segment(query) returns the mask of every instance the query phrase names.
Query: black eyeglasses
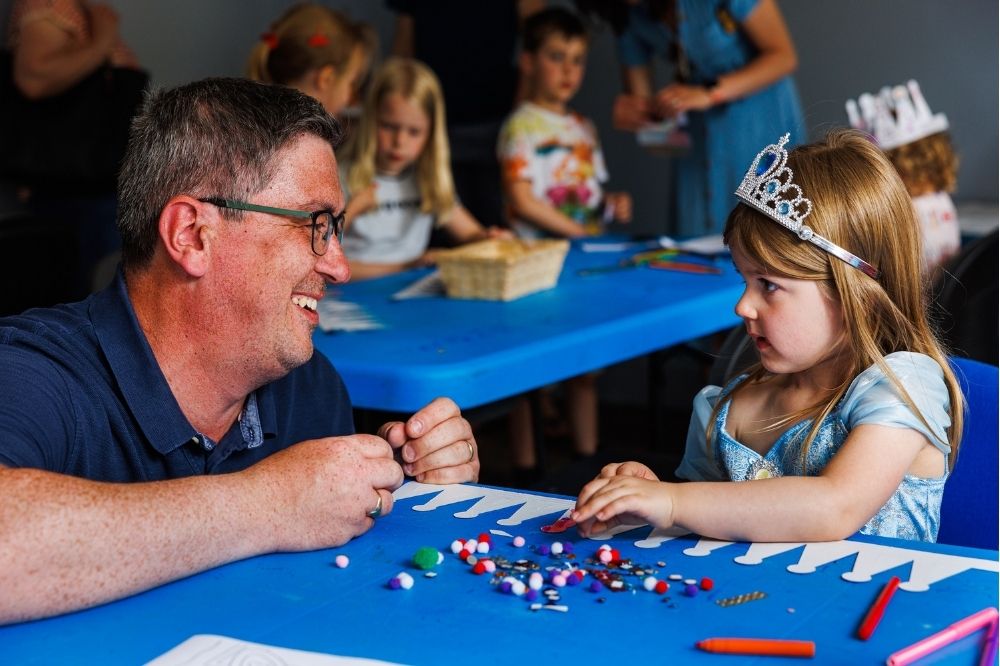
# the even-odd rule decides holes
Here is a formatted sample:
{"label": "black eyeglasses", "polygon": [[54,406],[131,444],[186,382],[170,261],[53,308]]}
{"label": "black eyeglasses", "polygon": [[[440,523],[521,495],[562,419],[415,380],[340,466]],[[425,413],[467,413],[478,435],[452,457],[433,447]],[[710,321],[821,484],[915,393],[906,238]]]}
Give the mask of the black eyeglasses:
{"label": "black eyeglasses", "polygon": [[344,212],[337,216],[329,209],[311,212],[253,204],[236,200],[217,197],[199,198],[199,201],[223,208],[270,214],[311,220],[311,248],[315,254],[321,256],[325,254],[328,248],[331,237],[335,234],[338,242],[342,244],[345,220]]}

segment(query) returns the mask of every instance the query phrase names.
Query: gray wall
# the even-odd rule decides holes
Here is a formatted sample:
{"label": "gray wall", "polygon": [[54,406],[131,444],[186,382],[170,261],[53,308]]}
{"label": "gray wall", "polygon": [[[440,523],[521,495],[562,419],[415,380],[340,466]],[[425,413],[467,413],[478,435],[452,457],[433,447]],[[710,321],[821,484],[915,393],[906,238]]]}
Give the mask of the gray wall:
{"label": "gray wall", "polygon": [[[956,201],[996,201],[998,181],[998,3],[994,0],[964,0],[947,3],[935,0],[825,0],[821,2],[784,0],[781,5],[799,52],[800,66],[796,76],[811,134],[817,137],[830,127],[846,123],[842,104],[848,97],[917,77],[933,111],[945,111],[951,123],[953,139],[962,160]],[[168,86],[211,75],[241,75],[248,50],[275,17],[292,2],[285,0],[175,0],[167,3],[144,0],[112,0],[121,15],[123,35],[152,75],[155,84]],[[605,148],[614,186],[634,192],[637,231],[660,232],[666,215],[668,159],[648,155],[637,147],[632,136],[610,128],[610,105],[620,86],[612,36],[605,30],[595,35],[584,85],[574,105],[597,123]],[[391,40],[393,17],[380,0],[326,0],[328,4],[375,25],[385,49]],[[11,0],[0,0],[0,16],[6,17]]]}

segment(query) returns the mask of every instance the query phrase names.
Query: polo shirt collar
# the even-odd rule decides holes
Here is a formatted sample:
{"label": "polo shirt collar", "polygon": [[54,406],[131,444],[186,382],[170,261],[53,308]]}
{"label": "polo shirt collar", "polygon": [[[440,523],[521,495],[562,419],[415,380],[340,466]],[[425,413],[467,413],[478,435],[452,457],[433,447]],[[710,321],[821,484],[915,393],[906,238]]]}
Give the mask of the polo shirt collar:
{"label": "polo shirt collar", "polygon": [[199,435],[183,414],[157,362],[146,337],[139,325],[127,291],[121,269],[107,288],[96,294],[92,302],[90,315],[97,338],[127,405],[145,436],[156,451],[166,455]]}
{"label": "polo shirt collar", "polygon": [[[140,327],[120,268],[110,286],[95,295],[91,307],[91,316],[98,341],[111,368],[128,407],[154,449],[165,455],[201,436],[183,414],[161,370],[144,333]],[[268,384],[255,391],[256,410],[260,425],[260,434],[264,440],[275,436],[277,428],[277,414],[274,385]],[[262,441],[248,441],[245,434],[244,439],[248,445],[259,446]]]}

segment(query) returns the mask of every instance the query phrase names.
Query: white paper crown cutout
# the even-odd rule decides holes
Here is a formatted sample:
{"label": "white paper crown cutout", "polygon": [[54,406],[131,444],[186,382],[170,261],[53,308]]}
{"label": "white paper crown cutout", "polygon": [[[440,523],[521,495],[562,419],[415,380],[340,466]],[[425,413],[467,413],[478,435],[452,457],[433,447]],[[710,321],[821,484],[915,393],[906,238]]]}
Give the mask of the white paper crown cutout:
{"label": "white paper crown cutout", "polygon": [[815,232],[803,222],[812,211],[812,202],[805,197],[800,187],[793,182],[793,171],[786,166],[788,154],[784,147],[791,136],[786,132],[776,144],[770,144],[759,152],[751,164],[735,194],[741,200],[793,232],[801,239],[817,246],[875,279],[880,275],[877,269],[857,256]]}
{"label": "white paper crown cutout", "polygon": [[884,150],[889,150],[949,129],[948,121],[943,113],[933,114],[924,98],[916,81],[911,79],[905,86],[884,87],[877,96],[867,93],[862,94],[857,101],[851,99],[846,101],[846,109],[851,126],[874,136],[879,146]]}

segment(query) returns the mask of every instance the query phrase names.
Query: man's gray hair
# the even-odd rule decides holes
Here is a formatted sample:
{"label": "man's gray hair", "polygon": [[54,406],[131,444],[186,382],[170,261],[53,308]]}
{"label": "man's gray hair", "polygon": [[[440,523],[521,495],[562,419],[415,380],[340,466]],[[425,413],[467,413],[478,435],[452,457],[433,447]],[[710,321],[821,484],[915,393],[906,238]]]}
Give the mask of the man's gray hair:
{"label": "man's gray hair", "polygon": [[149,93],[139,114],[132,121],[129,142],[118,179],[118,224],[122,239],[122,263],[126,272],[143,267],[151,260],[158,241],[158,219],[166,203],[174,196],[186,194],[196,198],[212,196],[244,200],[261,190],[272,180],[275,168],[272,157],[289,143],[305,134],[317,135],[336,149],[342,140],[341,126],[316,100],[291,88],[235,78],[210,78],[170,89]]}

